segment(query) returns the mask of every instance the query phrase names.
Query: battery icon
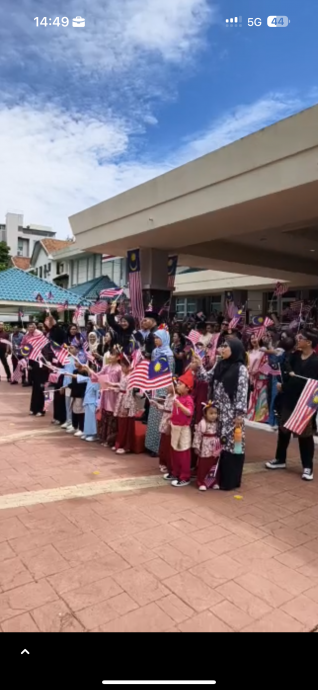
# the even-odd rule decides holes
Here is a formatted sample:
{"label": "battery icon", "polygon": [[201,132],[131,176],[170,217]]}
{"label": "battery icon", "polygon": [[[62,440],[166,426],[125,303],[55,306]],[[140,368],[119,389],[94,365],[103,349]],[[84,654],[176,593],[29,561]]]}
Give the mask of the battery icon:
{"label": "battery icon", "polygon": [[286,27],[289,25],[290,21],[287,16],[269,16],[267,19],[267,25],[270,27],[276,27],[274,28],[281,27]]}

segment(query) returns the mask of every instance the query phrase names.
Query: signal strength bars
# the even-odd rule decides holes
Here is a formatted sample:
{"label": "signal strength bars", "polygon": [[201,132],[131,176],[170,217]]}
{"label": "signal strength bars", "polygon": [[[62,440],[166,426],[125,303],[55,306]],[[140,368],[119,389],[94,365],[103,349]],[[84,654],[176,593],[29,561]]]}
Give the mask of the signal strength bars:
{"label": "signal strength bars", "polygon": [[227,26],[242,26],[242,17],[240,16],[241,17],[236,17],[228,19],[225,20]]}

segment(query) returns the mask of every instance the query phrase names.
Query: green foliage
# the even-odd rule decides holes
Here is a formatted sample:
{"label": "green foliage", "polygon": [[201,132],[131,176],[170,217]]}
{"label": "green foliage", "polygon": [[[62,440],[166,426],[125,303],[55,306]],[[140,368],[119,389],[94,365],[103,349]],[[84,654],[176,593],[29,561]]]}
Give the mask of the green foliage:
{"label": "green foliage", "polygon": [[10,249],[6,243],[6,242],[1,241],[3,242],[0,242],[0,271],[2,271],[7,270],[10,266]]}

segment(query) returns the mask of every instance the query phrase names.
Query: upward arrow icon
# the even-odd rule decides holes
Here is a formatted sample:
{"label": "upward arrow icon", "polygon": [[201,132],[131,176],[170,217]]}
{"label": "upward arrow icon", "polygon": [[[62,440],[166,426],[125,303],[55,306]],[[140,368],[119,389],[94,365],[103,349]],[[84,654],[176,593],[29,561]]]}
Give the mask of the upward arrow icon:
{"label": "upward arrow icon", "polygon": [[25,654],[25,653],[29,655],[31,653],[26,649],[24,649],[21,653],[21,654]]}

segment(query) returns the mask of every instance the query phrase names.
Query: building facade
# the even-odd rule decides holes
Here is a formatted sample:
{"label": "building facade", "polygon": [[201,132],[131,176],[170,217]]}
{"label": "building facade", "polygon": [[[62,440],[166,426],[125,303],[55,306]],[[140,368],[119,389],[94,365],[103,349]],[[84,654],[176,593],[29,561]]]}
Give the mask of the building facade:
{"label": "building facade", "polygon": [[12,257],[18,257],[31,258],[35,243],[44,238],[54,238],[56,234],[50,227],[37,225],[32,225],[24,226],[23,214],[17,213],[6,213],[6,224],[0,224],[0,241],[5,241],[10,249],[10,253]]}

